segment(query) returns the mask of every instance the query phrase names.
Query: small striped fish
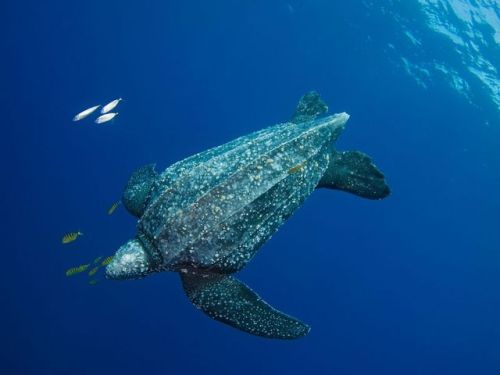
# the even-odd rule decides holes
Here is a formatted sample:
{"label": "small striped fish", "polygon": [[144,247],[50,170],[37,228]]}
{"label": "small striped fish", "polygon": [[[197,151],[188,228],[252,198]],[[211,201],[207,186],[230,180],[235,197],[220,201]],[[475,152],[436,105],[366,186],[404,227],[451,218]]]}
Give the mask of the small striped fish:
{"label": "small striped fish", "polygon": [[109,256],[103,260],[101,264],[102,266],[106,266],[110,264],[113,259],[113,256]]}
{"label": "small striped fish", "polygon": [[79,231],[75,232],[71,232],[64,235],[61,240],[62,244],[67,244],[72,242],[76,240],[78,237],[83,235],[83,233]]}
{"label": "small striped fish", "polygon": [[108,212],[107,210],[108,215],[112,215],[120,204],[121,204],[121,201],[118,201],[114,203],[113,204],[108,210]]}
{"label": "small striped fish", "polygon": [[90,276],[94,276],[97,272],[99,270],[99,266],[93,268],[89,271],[88,275]]}
{"label": "small striped fish", "polygon": [[89,265],[90,264],[86,264],[76,267],[68,269],[65,273],[67,277],[72,276],[85,271],[88,269]]}

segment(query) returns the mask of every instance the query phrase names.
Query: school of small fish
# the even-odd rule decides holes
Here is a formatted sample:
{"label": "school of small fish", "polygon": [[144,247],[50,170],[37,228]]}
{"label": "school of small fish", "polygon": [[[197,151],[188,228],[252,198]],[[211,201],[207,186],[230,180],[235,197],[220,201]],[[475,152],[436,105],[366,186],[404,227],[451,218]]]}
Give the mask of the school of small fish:
{"label": "school of small fish", "polygon": [[[107,256],[101,263],[102,256],[98,256],[92,263],[83,264],[79,266],[68,269],[65,273],[67,277],[73,276],[88,271],[87,274],[89,278],[89,285],[95,285],[99,282],[99,278],[95,278],[99,271],[99,270],[104,269],[105,266],[112,262],[113,256]],[[91,265],[95,265],[90,270]]]}
{"label": "school of small fish", "polygon": [[[100,115],[93,121],[97,124],[102,124],[110,121],[114,119],[118,114],[118,112],[112,112],[118,105],[123,99],[119,98],[112,101],[105,105],[101,108]],[[86,118],[95,112],[102,105],[97,105],[84,110],[73,117],[73,121],[78,121],[82,120]]]}
{"label": "school of small fish", "polygon": [[[68,277],[88,271],[87,274],[89,278],[89,285],[95,285],[99,283],[100,279],[95,275],[98,275],[99,270],[103,269],[112,262],[113,256],[108,256],[103,259],[103,256],[98,256],[90,263],[83,264],[75,267],[70,268],[64,273]],[[74,241],[84,234],[79,231],[75,231],[64,234],[61,240],[62,244],[68,244]],[[107,210],[107,214],[109,215],[113,214],[116,209],[121,205],[121,201],[117,201]]]}
{"label": "school of small fish", "polygon": [[[105,258],[98,256],[91,263],[79,265],[79,266],[68,269],[65,273],[68,277],[88,271],[89,283],[91,285],[95,285],[100,282],[96,276],[101,268],[102,269],[111,263],[113,256],[108,256]],[[120,97],[104,105],[99,112],[100,114],[95,118],[94,122],[97,124],[104,124],[114,119],[118,114],[115,109],[123,99]],[[73,121],[75,122],[83,120],[97,111],[102,105],[95,105],[80,112],[73,117]],[[77,240],[83,233],[79,231],[65,233],[61,240],[62,244],[68,244]],[[108,215],[112,215],[121,204],[121,201],[117,201],[111,205],[107,212]],[[92,264],[92,269],[88,270],[91,266]]]}

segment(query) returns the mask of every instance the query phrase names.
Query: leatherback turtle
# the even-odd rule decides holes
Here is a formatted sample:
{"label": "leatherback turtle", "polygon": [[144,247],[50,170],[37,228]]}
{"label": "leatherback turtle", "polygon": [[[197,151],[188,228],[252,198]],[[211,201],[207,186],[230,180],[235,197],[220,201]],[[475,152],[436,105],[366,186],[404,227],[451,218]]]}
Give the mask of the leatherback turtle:
{"label": "leatherback turtle", "polygon": [[288,339],[302,337],[310,331],[309,326],[273,308],[247,286],[232,275],[243,268],[260,248],[297,209],[317,187],[342,190],[370,199],[383,199],[390,191],[383,175],[366,155],[357,151],[340,152],[332,148],[350,116],[344,113],[318,118],[327,112],[327,107],[317,93],[312,92],[303,96],[291,121],[259,131],[177,162],[158,175],[151,164],[134,172],[126,186],[122,200],[128,211],[139,218],[136,237],[120,247],[106,271],[106,276],[111,279],[132,279],[141,278],[153,272],[174,271],[180,274],[184,290],[192,303],[212,318],[252,334],[269,338]]}

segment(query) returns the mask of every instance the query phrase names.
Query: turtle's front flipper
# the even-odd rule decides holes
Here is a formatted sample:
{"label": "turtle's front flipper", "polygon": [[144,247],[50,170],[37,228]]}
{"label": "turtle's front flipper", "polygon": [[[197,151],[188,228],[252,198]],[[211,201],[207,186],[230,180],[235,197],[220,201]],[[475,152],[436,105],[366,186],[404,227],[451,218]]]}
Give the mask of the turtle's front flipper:
{"label": "turtle's front flipper", "polygon": [[307,334],[310,329],[307,325],[275,309],[265,302],[254,292],[243,283],[230,276],[211,274],[198,275],[188,274],[181,274],[184,289],[191,302],[209,316],[214,319],[246,332],[262,337],[280,339],[292,339],[301,337]]}
{"label": "turtle's front flipper", "polygon": [[368,199],[382,199],[390,194],[390,189],[386,182],[384,175],[373,163],[370,157],[365,154],[358,151],[349,151],[343,152],[333,151],[331,157],[329,165],[324,175],[317,186],[320,187],[342,190],[349,192]]}
{"label": "turtle's front flipper", "polygon": [[157,175],[154,164],[150,164],[142,167],[135,171],[130,178],[127,184],[123,194],[122,200],[126,209],[132,214],[137,217],[141,217],[147,205],[150,196],[151,190],[158,175]]}

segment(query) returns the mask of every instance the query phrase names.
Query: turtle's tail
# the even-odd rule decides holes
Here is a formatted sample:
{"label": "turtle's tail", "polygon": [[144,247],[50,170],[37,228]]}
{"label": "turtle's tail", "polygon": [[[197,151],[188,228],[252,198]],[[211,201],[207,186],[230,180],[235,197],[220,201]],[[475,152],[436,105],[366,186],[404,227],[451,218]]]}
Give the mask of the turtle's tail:
{"label": "turtle's tail", "polygon": [[385,179],[384,175],[375,165],[370,157],[365,154],[358,151],[352,151],[340,152],[333,150],[331,156],[329,165],[324,175],[317,186],[320,187],[346,191],[365,198],[372,199],[382,199],[386,197],[390,194],[390,189]]}

